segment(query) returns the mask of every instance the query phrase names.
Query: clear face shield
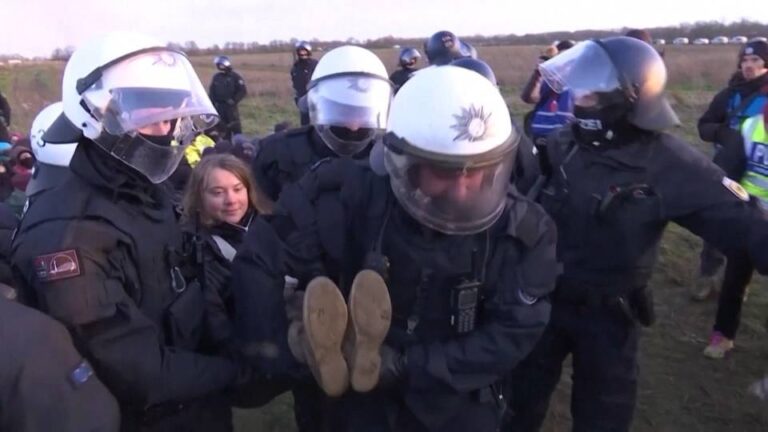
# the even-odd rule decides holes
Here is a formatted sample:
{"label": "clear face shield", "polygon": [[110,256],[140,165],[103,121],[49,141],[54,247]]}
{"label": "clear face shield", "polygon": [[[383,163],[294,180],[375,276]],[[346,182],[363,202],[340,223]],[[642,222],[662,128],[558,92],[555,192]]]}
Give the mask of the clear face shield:
{"label": "clear face shield", "polygon": [[181,53],[159,50],[141,53],[124,59],[105,69],[99,79],[82,93],[83,101],[102,125],[102,133],[94,141],[113,156],[143,174],[153,183],[159,183],[167,179],[176,168],[186,148],[199,133],[213,126],[218,120],[218,116],[197,76],[187,58]]}
{"label": "clear face shield", "polygon": [[576,45],[538,66],[541,76],[553,90],[559,93],[568,90],[573,94],[575,105],[586,104],[591,104],[595,93],[609,93],[621,88],[618,72],[608,54],[604,49],[591,40]]}
{"label": "clear face shield", "polygon": [[349,73],[330,76],[322,79],[310,86],[307,96],[310,120],[325,143],[336,153],[343,156],[350,156],[361,151],[372,141],[382,136],[386,127],[390,104],[393,92],[391,83],[387,80],[376,76]]}
{"label": "clear face shield", "polygon": [[662,130],[679,123],[676,115],[664,96],[667,73],[662,59],[654,49],[641,41],[636,41],[643,50],[640,54],[647,61],[637,62],[635,75],[643,78],[638,82],[630,82],[628,77],[621,73],[605,48],[595,41],[587,41],[576,45],[570,49],[539,65],[539,70],[543,78],[552,89],[559,93],[567,90],[571,92],[575,106],[589,109],[596,111],[609,106],[623,103],[632,106],[626,117],[633,124],[645,130]]}
{"label": "clear face shield", "polygon": [[412,151],[407,144],[393,134],[384,136],[384,160],[394,194],[409,214],[421,223],[435,230],[452,235],[464,235],[477,233],[490,227],[503,212],[506,200],[506,194],[514,164],[518,140],[512,137],[502,145],[482,155],[443,157]]}

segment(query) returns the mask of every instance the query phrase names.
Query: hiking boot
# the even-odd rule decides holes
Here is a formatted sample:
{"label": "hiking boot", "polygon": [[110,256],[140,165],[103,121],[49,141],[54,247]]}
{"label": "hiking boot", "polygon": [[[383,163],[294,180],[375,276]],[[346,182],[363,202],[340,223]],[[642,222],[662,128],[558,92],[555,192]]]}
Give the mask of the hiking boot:
{"label": "hiking boot", "polygon": [[388,289],[385,282],[379,274],[371,270],[361,270],[354,279],[348,299],[350,322],[347,331],[344,349],[350,372],[350,382],[353,389],[358,392],[368,392],[378,384],[381,363],[380,348],[388,332],[391,323],[392,309]]}
{"label": "hiking boot", "polygon": [[721,359],[725,357],[726,353],[734,348],[734,344],[733,340],[726,338],[723,334],[718,331],[714,331],[710,338],[709,344],[703,351],[704,356],[714,359]]}
{"label": "hiking boot", "polygon": [[317,382],[328,396],[335,397],[342,395],[347,389],[349,382],[349,374],[346,362],[341,351],[348,319],[347,307],[341,294],[336,284],[326,277],[317,277],[308,284],[304,295],[303,310],[303,337],[299,335],[304,345],[304,357]]}
{"label": "hiking boot", "polygon": [[720,279],[717,275],[705,276],[700,275],[691,289],[690,294],[691,299],[697,301],[705,301],[712,297],[716,298],[719,292],[720,283]]}

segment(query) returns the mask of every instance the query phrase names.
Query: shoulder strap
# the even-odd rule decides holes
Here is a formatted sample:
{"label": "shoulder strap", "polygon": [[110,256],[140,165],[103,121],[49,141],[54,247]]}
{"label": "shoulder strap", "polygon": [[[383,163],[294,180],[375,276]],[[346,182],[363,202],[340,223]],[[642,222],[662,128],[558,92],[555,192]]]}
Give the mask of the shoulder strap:
{"label": "shoulder strap", "polygon": [[236,251],[234,247],[220,236],[218,235],[211,235],[214,241],[222,254],[227,260],[231,262],[234,258],[236,254]]}
{"label": "shoulder strap", "polygon": [[[765,96],[768,92],[768,86],[762,86],[760,89],[750,95],[749,97],[741,99],[741,102],[733,109],[728,112],[729,121],[732,116],[737,116],[741,114],[755,99],[761,96]],[[740,98],[740,94],[736,93],[735,96]]]}

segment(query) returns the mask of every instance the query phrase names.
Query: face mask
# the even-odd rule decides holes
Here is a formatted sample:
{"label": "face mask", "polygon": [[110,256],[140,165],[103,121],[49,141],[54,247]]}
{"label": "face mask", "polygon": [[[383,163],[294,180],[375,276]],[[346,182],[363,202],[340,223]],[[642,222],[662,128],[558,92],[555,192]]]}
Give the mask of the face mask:
{"label": "face mask", "polygon": [[615,133],[618,125],[622,123],[628,112],[626,107],[622,105],[612,105],[599,108],[575,106],[573,112],[577,124],[578,136],[585,142],[594,145],[599,145],[611,142],[615,137]]}
{"label": "face mask", "polygon": [[173,137],[170,135],[157,136],[141,134],[141,137],[147,141],[159,146],[170,147],[173,140]]}

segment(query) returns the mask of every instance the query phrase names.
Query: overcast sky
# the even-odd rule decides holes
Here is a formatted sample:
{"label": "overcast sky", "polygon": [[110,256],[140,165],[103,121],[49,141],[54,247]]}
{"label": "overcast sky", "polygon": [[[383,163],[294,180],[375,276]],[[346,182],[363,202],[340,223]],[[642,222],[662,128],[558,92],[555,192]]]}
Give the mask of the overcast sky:
{"label": "overcast sky", "polygon": [[166,0],[0,0],[0,17],[2,21],[0,53],[17,53],[27,56],[48,56],[55,47],[75,46],[93,35],[113,30],[131,30],[150,34],[165,41],[181,42],[194,40],[202,47],[234,41],[267,43],[271,40],[308,39],[345,39],[353,37],[361,40],[389,35],[407,37],[425,37],[439,30],[450,30],[460,35],[524,34],[562,30],[607,29],[626,27],[650,27],[706,20],[735,21],[745,17],[768,22],[768,2],[757,0],[678,1],[674,0],[555,0],[533,1],[499,0]]}

